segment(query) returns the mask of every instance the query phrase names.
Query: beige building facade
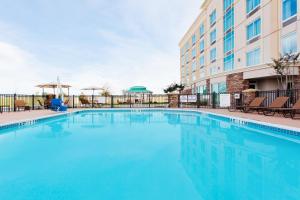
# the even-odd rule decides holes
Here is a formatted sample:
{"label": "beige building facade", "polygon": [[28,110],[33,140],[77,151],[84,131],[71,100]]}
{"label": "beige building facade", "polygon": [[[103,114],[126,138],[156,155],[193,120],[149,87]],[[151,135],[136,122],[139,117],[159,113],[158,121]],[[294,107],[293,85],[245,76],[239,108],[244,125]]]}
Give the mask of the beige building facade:
{"label": "beige building facade", "polygon": [[[193,93],[214,92],[238,92],[249,88],[253,88],[261,90],[272,90],[278,88],[276,74],[270,65],[272,58],[278,58],[280,54],[289,53],[295,53],[300,51],[300,4],[299,0],[205,0],[201,7],[200,14],[179,43],[180,49],[180,63],[181,83],[185,84],[188,91]],[[295,76],[295,83],[294,87],[300,88],[299,67],[296,67],[289,73]]]}

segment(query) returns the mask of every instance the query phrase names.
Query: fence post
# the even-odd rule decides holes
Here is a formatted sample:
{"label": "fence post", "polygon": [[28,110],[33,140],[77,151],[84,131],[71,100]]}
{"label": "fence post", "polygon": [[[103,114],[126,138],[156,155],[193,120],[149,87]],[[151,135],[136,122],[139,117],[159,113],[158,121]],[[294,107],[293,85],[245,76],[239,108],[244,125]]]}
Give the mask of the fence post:
{"label": "fence post", "polygon": [[149,105],[148,105],[150,109],[151,105],[150,101],[151,99],[151,94],[149,94],[148,99],[149,97],[148,101]]}
{"label": "fence post", "polygon": [[277,89],[276,97],[279,97],[280,95],[280,91],[281,90]]}
{"label": "fence post", "polygon": [[197,108],[200,108],[200,93],[197,93]]}
{"label": "fence post", "polygon": [[16,111],[16,94],[14,94],[13,98],[14,104],[13,102],[14,108],[15,109],[13,109],[15,113]]}
{"label": "fence post", "polygon": [[94,108],[94,93],[92,96],[92,108]]}
{"label": "fence post", "polygon": [[131,95],[129,95],[129,99],[130,99],[129,101],[130,105],[130,109],[132,107],[131,98]]}
{"label": "fence post", "polygon": [[212,108],[215,109],[216,107],[216,92],[213,92],[212,95]]}
{"label": "fence post", "polygon": [[114,101],[113,103],[114,99],[113,95],[111,95],[111,108],[115,107],[114,106]]}
{"label": "fence post", "polygon": [[34,100],[35,102],[35,97],[36,96],[32,95],[32,110],[35,110],[35,105]]}
{"label": "fence post", "polygon": [[72,107],[74,110],[75,106],[75,97],[76,96],[72,95]]}
{"label": "fence post", "polygon": [[180,107],[180,103],[181,105],[180,98],[180,94],[178,94],[178,105],[177,105],[179,109]]}

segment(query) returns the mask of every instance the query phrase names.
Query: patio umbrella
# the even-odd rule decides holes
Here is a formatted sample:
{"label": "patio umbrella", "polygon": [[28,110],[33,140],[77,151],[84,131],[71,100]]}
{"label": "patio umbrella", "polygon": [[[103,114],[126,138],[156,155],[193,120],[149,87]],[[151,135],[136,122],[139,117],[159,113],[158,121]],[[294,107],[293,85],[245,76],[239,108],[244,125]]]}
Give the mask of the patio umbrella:
{"label": "patio umbrella", "polygon": [[62,88],[59,77],[58,75],[57,80],[57,90],[59,94],[58,93],[58,98],[60,93],[61,96],[61,99],[64,103],[64,95],[62,89]]}
{"label": "patio umbrella", "polygon": [[[50,88],[50,89],[52,88],[55,95],[55,90],[58,86],[58,82],[52,82],[48,83],[42,84],[35,86],[42,89],[43,91],[43,95],[44,93],[44,89],[46,88]],[[61,88],[67,88],[68,90],[68,96],[69,94],[69,89],[71,86],[67,84],[60,84]]]}
{"label": "patio umbrella", "polygon": [[86,88],[80,89],[82,90],[93,91],[93,95],[94,97],[94,93],[95,91],[104,90],[102,89],[104,88],[95,86],[91,86]]}

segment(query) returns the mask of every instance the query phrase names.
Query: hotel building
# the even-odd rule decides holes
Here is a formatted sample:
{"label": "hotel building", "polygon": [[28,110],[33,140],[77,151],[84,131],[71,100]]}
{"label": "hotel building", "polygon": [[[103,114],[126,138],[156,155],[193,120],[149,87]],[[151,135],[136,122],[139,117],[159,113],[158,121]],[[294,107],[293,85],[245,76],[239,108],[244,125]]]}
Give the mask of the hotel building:
{"label": "hotel building", "polygon": [[[187,89],[186,92],[198,93],[211,92],[236,92],[251,88],[262,90],[270,90],[278,88],[275,70],[268,64],[272,63],[272,58],[278,58],[280,54],[298,52],[300,51],[300,0],[205,0],[201,7],[201,11],[199,15],[180,42],[180,63],[181,83],[185,84]],[[296,77],[294,87],[300,88],[299,66],[289,72]]]}

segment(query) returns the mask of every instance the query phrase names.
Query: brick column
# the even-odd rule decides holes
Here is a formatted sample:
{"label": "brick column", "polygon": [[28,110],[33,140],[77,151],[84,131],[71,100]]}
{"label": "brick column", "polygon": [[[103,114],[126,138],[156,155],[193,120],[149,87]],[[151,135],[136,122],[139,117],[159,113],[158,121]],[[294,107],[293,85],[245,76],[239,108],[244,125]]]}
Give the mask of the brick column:
{"label": "brick column", "polygon": [[249,81],[243,79],[243,73],[241,72],[242,73],[237,73],[231,74],[226,77],[227,88],[227,92],[232,93],[241,92],[249,88]]}

